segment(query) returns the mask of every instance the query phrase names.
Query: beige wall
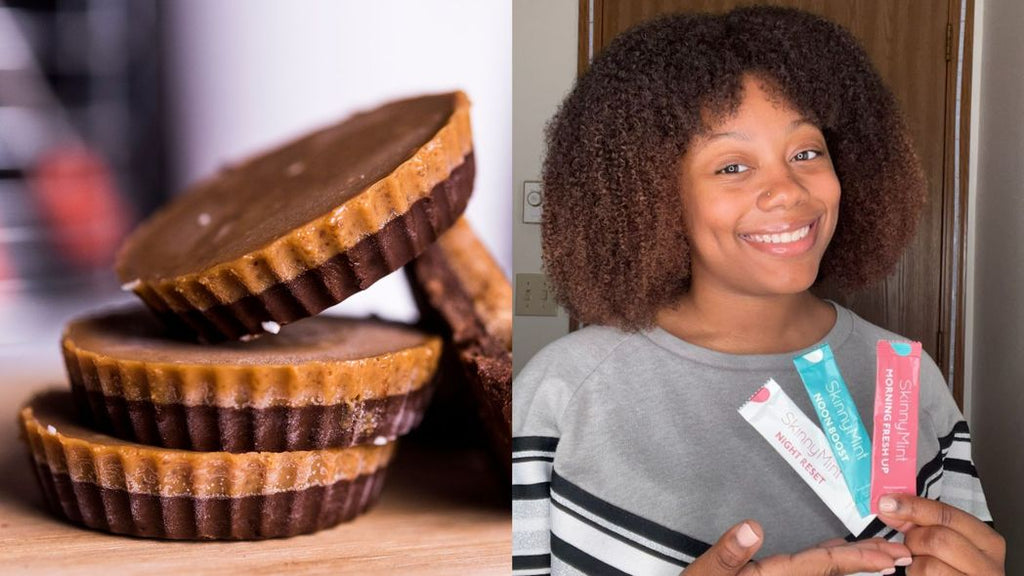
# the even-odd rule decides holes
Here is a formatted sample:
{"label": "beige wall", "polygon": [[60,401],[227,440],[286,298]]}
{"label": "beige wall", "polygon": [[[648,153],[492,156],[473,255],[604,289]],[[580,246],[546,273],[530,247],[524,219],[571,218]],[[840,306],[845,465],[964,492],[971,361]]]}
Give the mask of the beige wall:
{"label": "beige wall", "polygon": [[1024,40],[1020,37],[1024,24],[1024,4],[1018,0],[989,0],[979,3],[977,16],[983,28],[977,42],[984,54],[978,56],[980,76],[974,103],[978,110],[976,163],[977,169],[973,221],[974,259],[968,282],[973,281],[972,338],[967,342],[972,349],[971,398],[970,408],[975,458],[998,530],[1007,538],[1010,555],[1006,574],[1024,574],[1024,501],[1020,490],[1024,483],[1024,290],[1024,100]]}
{"label": "beige wall", "polygon": [[[523,182],[539,180],[543,151],[543,128],[572,85],[576,74],[578,0],[516,0],[513,4],[513,167],[514,181],[513,242],[514,251],[513,264],[515,273],[533,273],[541,271],[539,224],[523,223]],[[536,352],[546,344],[567,333],[568,318],[560,311],[558,317],[537,317],[515,316],[514,321],[514,370],[516,374]]]}

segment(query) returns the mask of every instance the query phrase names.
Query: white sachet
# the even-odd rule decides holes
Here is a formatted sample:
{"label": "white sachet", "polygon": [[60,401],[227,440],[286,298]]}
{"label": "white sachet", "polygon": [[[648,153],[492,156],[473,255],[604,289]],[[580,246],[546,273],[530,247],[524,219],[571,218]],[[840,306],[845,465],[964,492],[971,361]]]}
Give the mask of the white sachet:
{"label": "white sachet", "polygon": [[826,438],[823,432],[798,408],[773,379],[769,379],[744,405],[739,408],[739,412],[786,461],[854,535],[859,535],[876,516],[861,517]]}

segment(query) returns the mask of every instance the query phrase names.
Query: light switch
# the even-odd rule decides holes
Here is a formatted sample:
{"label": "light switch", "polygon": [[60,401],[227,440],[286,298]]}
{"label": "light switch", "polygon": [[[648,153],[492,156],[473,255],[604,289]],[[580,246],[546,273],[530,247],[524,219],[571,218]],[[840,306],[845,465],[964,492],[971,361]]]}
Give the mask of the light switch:
{"label": "light switch", "polygon": [[516,281],[515,314],[521,316],[557,316],[557,307],[553,294],[549,288],[546,278],[543,274],[518,273],[515,277]]}
{"label": "light switch", "polygon": [[540,182],[530,181],[525,181],[523,189],[524,193],[523,206],[523,221],[526,223],[540,223],[542,219],[542,214],[543,194]]}

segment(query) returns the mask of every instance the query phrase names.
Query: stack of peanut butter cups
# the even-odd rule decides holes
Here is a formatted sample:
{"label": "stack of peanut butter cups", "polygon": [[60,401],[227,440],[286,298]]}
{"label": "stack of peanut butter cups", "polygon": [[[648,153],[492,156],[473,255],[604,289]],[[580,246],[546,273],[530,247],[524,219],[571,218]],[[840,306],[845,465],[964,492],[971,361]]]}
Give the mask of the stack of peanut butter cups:
{"label": "stack of peanut butter cups", "polygon": [[[443,347],[466,351],[471,344],[396,323],[317,314],[419,257],[450,229],[469,230],[460,219],[473,189],[474,161],[467,97],[460,92],[401,100],[355,116],[225,170],[190,189],[140,225],[123,244],[115,268],[125,286],[146,304],[98,313],[69,322],[61,342],[71,388],[36,395],[20,412],[21,425],[47,506],[59,516],[91,528],[135,536],[176,539],[262,539],[309,533],[352,519],[376,504],[399,438],[418,425],[430,401]],[[494,284],[497,288],[463,290],[460,295],[494,302],[510,295],[509,284],[486,253],[484,269],[469,271],[471,286]],[[486,310],[475,321],[482,326],[495,319]]]}

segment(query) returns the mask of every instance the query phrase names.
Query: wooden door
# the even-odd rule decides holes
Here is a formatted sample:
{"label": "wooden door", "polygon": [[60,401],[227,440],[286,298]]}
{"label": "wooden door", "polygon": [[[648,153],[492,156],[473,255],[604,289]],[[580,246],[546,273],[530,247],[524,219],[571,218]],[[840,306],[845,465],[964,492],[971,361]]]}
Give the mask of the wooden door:
{"label": "wooden door", "polygon": [[[957,400],[962,406],[963,295],[962,266],[965,226],[966,170],[959,183],[953,180],[957,161],[966,167],[966,135],[958,148],[956,134],[967,134],[966,121],[960,129],[956,123],[958,55],[960,39],[961,1],[967,2],[966,31],[971,27],[972,0],[919,0],[894,2],[883,0],[773,0],[769,3],[803,9],[822,15],[846,27],[857,36],[901,104],[929,183],[928,196],[914,241],[890,277],[858,293],[844,293],[825,285],[816,292],[852,309],[867,320],[922,343],[949,379]],[[640,22],[667,13],[702,11],[721,12],[738,6],[765,2],[746,0],[580,0],[580,72],[584,70],[591,55],[599,52],[614,36]],[[961,79],[961,117],[969,119],[969,68]],[[962,60],[969,65],[969,49]]]}

